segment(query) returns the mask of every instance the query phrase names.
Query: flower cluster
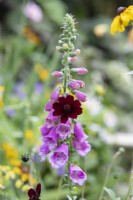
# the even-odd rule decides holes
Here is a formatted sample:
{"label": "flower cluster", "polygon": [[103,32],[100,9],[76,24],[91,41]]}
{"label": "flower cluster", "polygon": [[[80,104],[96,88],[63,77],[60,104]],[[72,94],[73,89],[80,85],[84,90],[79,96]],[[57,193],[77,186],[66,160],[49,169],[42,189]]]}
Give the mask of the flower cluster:
{"label": "flower cluster", "polygon": [[[87,73],[87,69],[82,67],[78,68],[72,68],[71,66],[76,59],[76,55],[80,54],[80,49],[74,50],[74,46],[72,43],[76,38],[77,33],[75,27],[75,22],[72,16],[67,14],[64,21],[63,32],[59,41],[59,45],[61,45],[56,48],[60,51],[64,53],[62,62],[65,68],[61,71],[56,71],[52,73],[52,76],[63,80],[62,86],[58,86],[53,92],[48,102],[45,107],[45,111],[48,112],[45,122],[43,126],[41,126],[40,131],[42,135],[42,144],[39,148],[39,155],[41,156],[41,160],[44,161],[47,155],[49,154],[48,159],[50,163],[53,168],[59,168],[64,167],[68,164],[68,170],[70,174],[70,178],[73,183],[77,184],[82,185],[87,178],[86,174],[81,168],[74,164],[74,160],[70,159],[72,156],[73,149],[81,156],[86,156],[91,149],[90,145],[87,141],[88,136],[85,133],[83,129],[81,124],[76,120],[79,115],[83,112],[81,103],[87,100],[86,94],[78,90],[85,86],[84,82],[80,80],[76,80],[72,79],[72,73],[76,72],[77,74],[81,75]],[[61,90],[63,90],[63,95],[61,91]]]}
{"label": "flower cluster", "polygon": [[133,21],[133,6],[128,6],[130,7],[125,8],[127,7],[119,7],[117,11],[117,15],[114,19],[111,25],[111,34],[115,34],[118,30],[118,32],[122,32],[124,31],[126,26],[132,21]]}

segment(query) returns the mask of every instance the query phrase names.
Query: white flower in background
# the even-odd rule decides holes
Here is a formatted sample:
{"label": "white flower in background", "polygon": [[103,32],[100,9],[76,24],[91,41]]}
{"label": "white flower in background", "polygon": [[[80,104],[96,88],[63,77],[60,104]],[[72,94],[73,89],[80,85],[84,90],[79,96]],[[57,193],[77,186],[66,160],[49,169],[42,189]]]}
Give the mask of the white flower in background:
{"label": "white flower in background", "polygon": [[116,126],[117,122],[117,118],[115,114],[116,113],[114,113],[110,111],[109,111],[105,113],[104,118],[104,122],[107,127],[114,128]]}
{"label": "white flower in background", "polygon": [[24,10],[24,15],[31,20],[35,22],[40,22],[42,20],[43,16],[42,10],[41,9],[36,3],[32,2],[28,2],[24,7],[23,12]]}
{"label": "white flower in background", "polygon": [[88,99],[86,103],[87,103],[87,106],[91,115],[97,115],[101,112],[103,108],[101,102],[95,97],[92,98],[88,97]]}

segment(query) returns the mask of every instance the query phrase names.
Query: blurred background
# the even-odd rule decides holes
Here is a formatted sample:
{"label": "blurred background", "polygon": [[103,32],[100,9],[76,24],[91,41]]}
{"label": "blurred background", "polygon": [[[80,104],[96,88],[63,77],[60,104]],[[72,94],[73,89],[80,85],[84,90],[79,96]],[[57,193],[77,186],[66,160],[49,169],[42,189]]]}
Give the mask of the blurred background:
{"label": "blurred background", "polygon": [[[43,112],[45,104],[48,100],[52,91],[57,83],[50,75],[52,71],[61,69],[61,54],[57,52],[55,48],[58,43],[58,39],[61,32],[62,21],[66,13],[70,13],[75,16],[77,23],[77,28],[79,36],[74,47],[81,50],[81,54],[78,56],[77,61],[73,66],[80,67],[85,67],[89,70],[88,74],[81,77],[86,84],[84,91],[88,96],[88,101],[84,105],[84,115],[79,118],[83,125],[89,137],[89,141],[92,146],[92,150],[85,160],[76,156],[76,160],[83,169],[85,164],[88,178],[85,188],[85,196],[87,200],[94,200],[98,199],[104,180],[108,165],[111,163],[113,155],[121,146],[125,148],[123,155],[118,159],[113,168],[109,178],[108,187],[118,191],[118,194],[123,200],[127,190],[131,167],[133,140],[133,125],[132,121],[133,117],[133,77],[125,73],[133,69],[133,29],[130,25],[124,33],[119,33],[114,36],[110,35],[110,25],[115,15],[118,7],[131,5],[132,1],[126,0],[69,0],[38,0],[34,1],[22,0],[1,0],[0,3],[0,200],[5,193],[7,200],[19,199],[21,200],[28,199],[27,190],[30,186],[34,186],[37,182],[36,174],[34,164],[36,165],[40,172],[42,187],[42,200],[54,200],[57,195],[57,191],[59,179],[63,173],[62,169],[58,170],[52,170],[48,162],[41,163],[36,150],[41,143],[41,135],[38,128],[43,125],[46,114]],[[20,156],[26,153],[31,154],[34,162],[23,163]],[[68,193],[67,186],[58,192],[58,199],[65,200]],[[81,195],[81,189],[79,186],[78,190],[79,198]],[[110,198],[105,193],[105,200]],[[80,79],[76,75],[75,79]]]}

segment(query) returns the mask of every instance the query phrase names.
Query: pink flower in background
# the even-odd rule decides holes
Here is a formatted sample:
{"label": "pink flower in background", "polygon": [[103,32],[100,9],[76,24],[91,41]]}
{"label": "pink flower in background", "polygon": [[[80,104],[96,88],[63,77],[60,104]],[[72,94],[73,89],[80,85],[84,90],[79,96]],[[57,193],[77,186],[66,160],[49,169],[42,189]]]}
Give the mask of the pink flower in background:
{"label": "pink flower in background", "polygon": [[87,176],[85,172],[79,167],[75,165],[71,164],[70,167],[69,172],[70,170],[70,179],[71,179],[73,183],[78,184],[82,186],[85,181],[87,180]]}
{"label": "pink flower in background", "polygon": [[57,148],[49,158],[49,162],[50,162],[53,168],[59,168],[65,166],[68,161],[68,146],[64,143],[59,146]]}
{"label": "pink flower in background", "polygon": [[23,10],[25,16],[31,20],[35,22],[40,22],[42,20],[43,16],[43,14],[41,8],[35,3],[31,1],[32,2],[28,2],[25,6]]}

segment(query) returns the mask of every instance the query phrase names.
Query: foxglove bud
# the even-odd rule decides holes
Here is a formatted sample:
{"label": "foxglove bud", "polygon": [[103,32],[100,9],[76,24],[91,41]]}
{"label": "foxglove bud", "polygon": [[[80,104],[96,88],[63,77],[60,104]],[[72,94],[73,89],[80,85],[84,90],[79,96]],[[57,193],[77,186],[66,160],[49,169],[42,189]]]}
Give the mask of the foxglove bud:
{"label": "foxglove bud", "polygon": [[53,104],[53,102],[52,101],[48,101],[48,102],[45,107],[45,111],[51,111]]}
{"label": "foxglove bud", "polygon": [[75,91],[75,94],[78,100],[82,102],[88,101],[87,100],[87,95],[84,93],[79,91]]}
{"label": "foxglove bud", "polygon": [[76,57],[69,57],[68,61],[69,61],[70,64],[72,64],[77,61]]}
{"label": "foxglove bud", "polygon": [[83,75],[81,74],[85,74],[89,71],[85,68],[72,68],[71,71],[76,72],[78,73],[76,74]]}
{"label": "foxglove bud", "polygon": [[81,50],[80,52],[80,49],[76,49],[75,52],[76,55],[80,54]]}
{"label": "foxglove bud", "polygon": [[60,92],[58,89],[55,89],[52,94],[50,98],[51,100],[55,100],[55,101],[59,98]]}
{"label": "foxglove bud", "polygon": [[63,76],[63,72],[59,71],[53,71],[55,72],[51,73],[51,75],[57,78],[59,78]]}
{"label": "foxglove bud", "polygon": [[73,81],[69,83],[68,86],[70,88],[73,90],[81,89],[80,88],[80,86],[78,82],[77,81]]}

